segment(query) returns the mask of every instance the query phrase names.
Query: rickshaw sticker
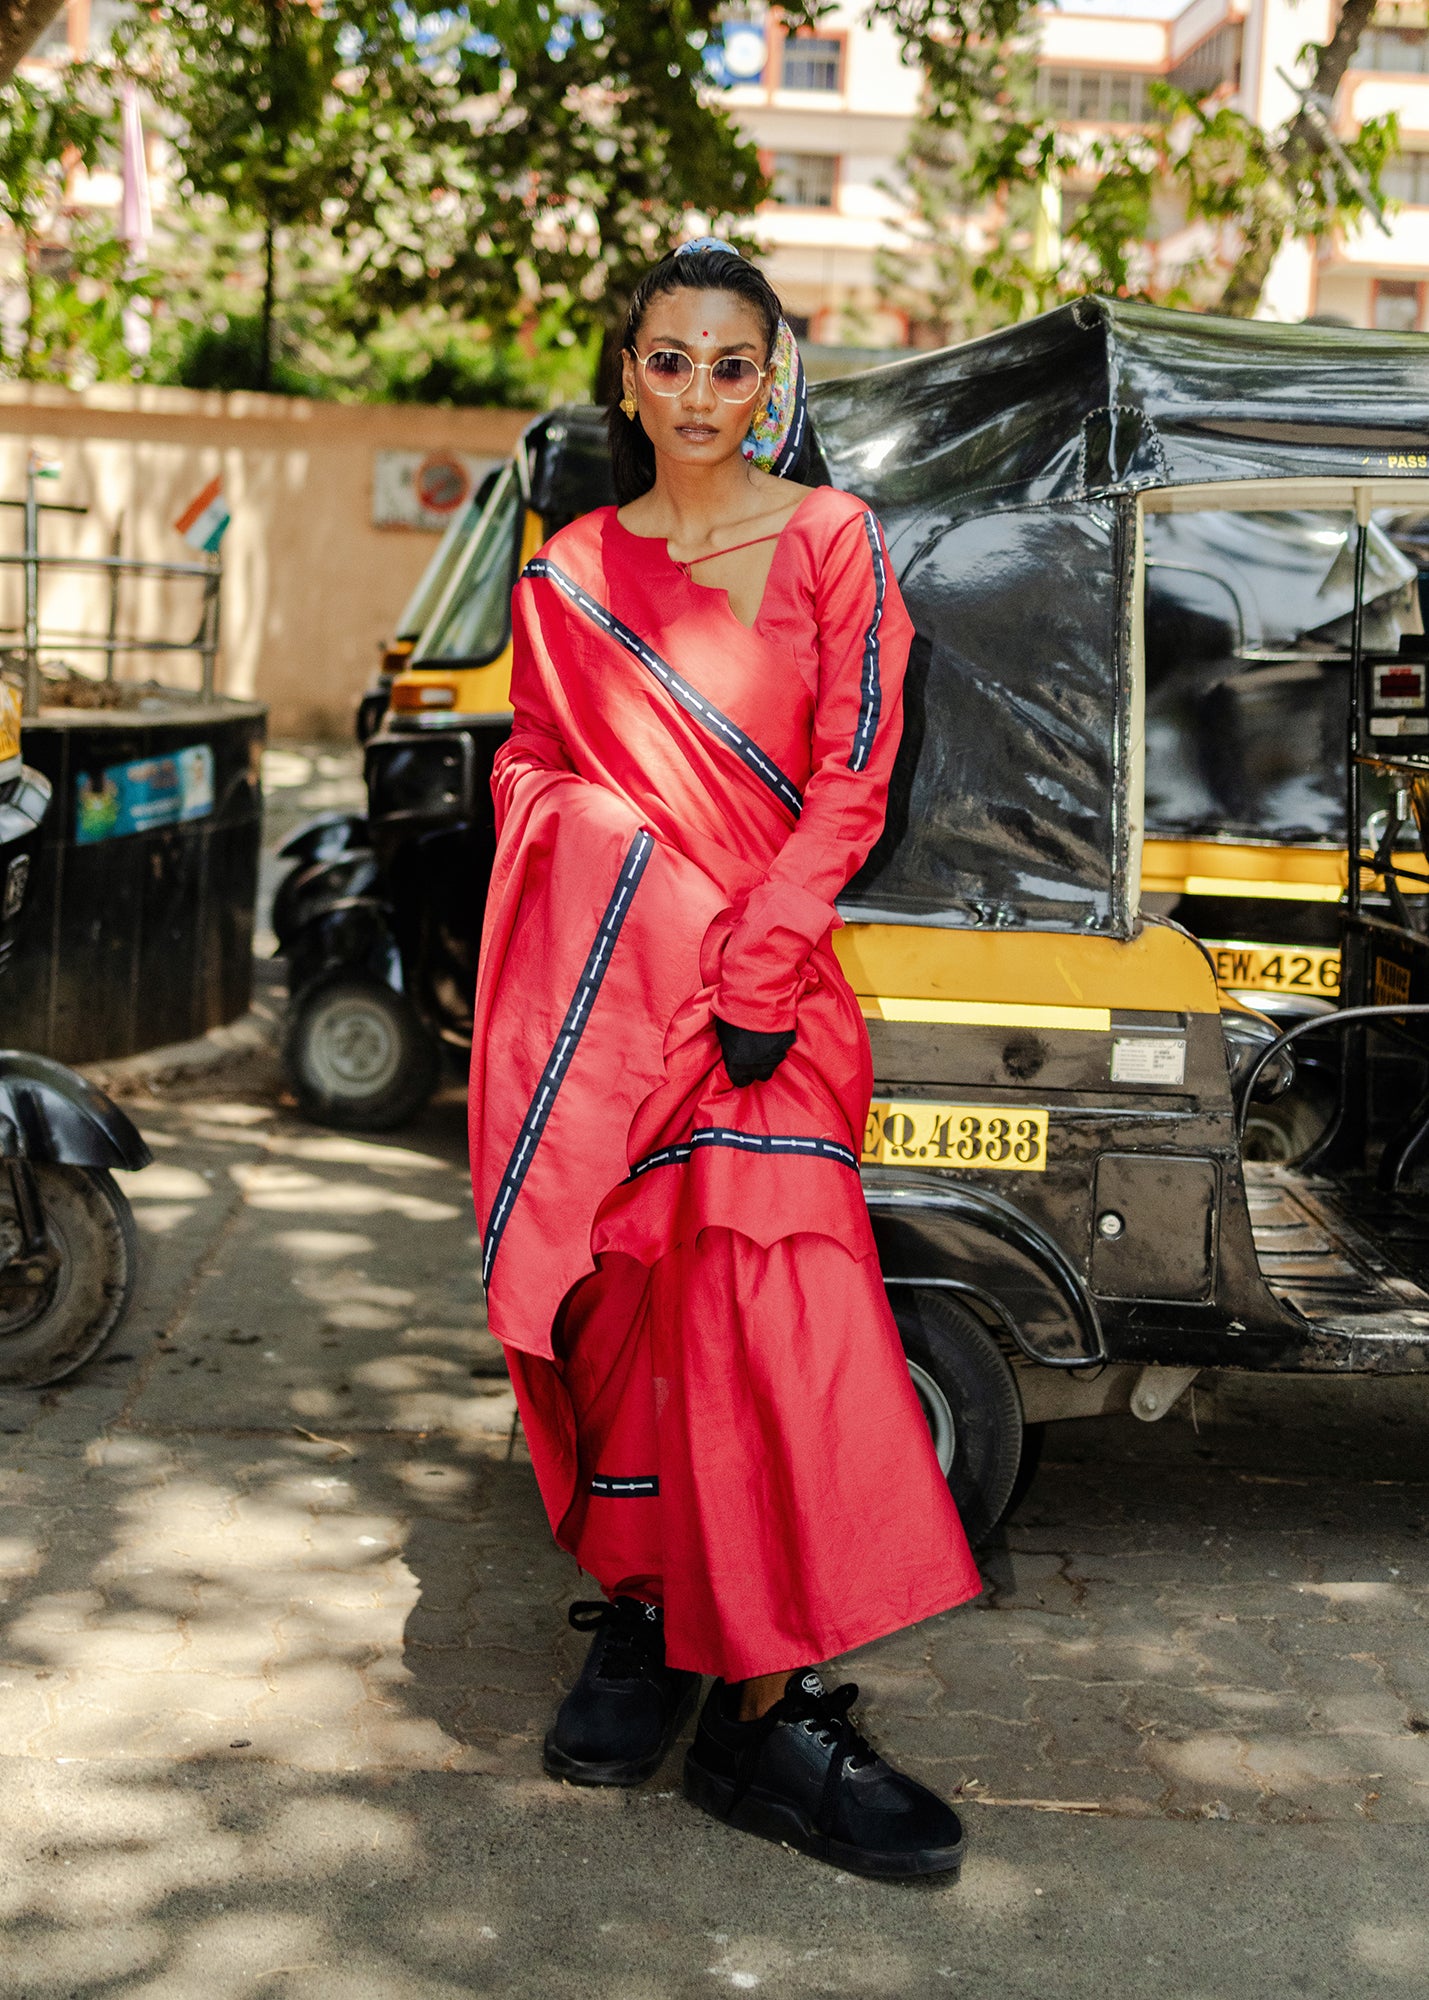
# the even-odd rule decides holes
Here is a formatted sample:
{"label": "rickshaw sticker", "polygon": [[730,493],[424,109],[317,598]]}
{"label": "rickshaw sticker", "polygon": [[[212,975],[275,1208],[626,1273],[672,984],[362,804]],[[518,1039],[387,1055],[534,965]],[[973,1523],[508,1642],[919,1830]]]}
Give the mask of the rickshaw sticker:
{"label": "rickshaw sticker", "polygon": [[1138,1035],[1113,1040],[1110,1065],[1110,1080],[1115,1083],[1144,1083],[1164,1085],[1180,1085],[1184,1082],[1186,1045],[1184,1037],[1157,1037]]}
{"label": "rickshaw sticker", "polygon": [[1377,955],[1374,962],[1374,1005],[1390,1005],[1409,1002],[1411,977],[1409,969],[1383,957]]}
{"label": "rickshaw sticker", "polygon": [[1338,949],[1270,946],[1249,943],[1208,941],[1220,987],[1230,990],[1297,993],[1331,998],[1338,995],[1340,984],[1340,955]]}
{"label": "rickshaw sticker", "polygon": [[901,1164],[950,1170],[1046,1171],[1049,1112],[1014,1106],[934,1103],[918,1101],[882,1101],[871,1105],[863,1143],[862,1163],[869,1166]]}
{"label": "rickshaw sticker", "polygon": [[214,761],[211,746],[195,744],[172,753],[105,768],[97,774],[80,774],[76,794],[76,844],[87,844],[205,817],[214,809]]}
{"label": "rickshaw sticker", "polygon": [[22,704],[20,691],[7,682],[0,679],[0,765],[19,758],[21,750],[21,732]]}
{"label": "rickshaw sticker", "polygon": [[31,864],[29,855],[18,855],[11,860],[4,879],[3,894],[0,898],[0,921],[7,922],[16,916],[23,905]]}

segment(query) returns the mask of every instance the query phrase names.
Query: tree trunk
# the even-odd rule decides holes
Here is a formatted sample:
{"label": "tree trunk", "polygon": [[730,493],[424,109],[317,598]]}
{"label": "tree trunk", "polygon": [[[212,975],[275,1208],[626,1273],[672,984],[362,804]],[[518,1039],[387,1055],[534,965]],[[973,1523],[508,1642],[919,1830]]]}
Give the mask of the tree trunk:
{"label": "tree trunk", "polygon": [[259,389],[266,392],[272,388],[273,367],[274,313],[275,291],[275,225],[270,218],[265,220],[264,233],[265,266],[260,325]]}
{"label": "tree trunk", "polygon": [[624,315],[623,310],[619,323],[608,321],[603,330],[601,344],[595,368],[592,393],[594,402],[608,405],[619,393],[621,381],[621,362]]}
{"label": "tree trunk", "polygon": [[0,84],[11,76],[18,62],[30,50],[64,5],[64,0],[0,0]]}
{"label": "tree trunk", "polygon": [[[1288,207],[1286,203],[1279,214],[1263,213],[1246,229],[1242,248],[1222,295],[1218,310],[1234,316],[1251,317],[1257,309],[1274,259],[1283,243],[1288,225]],[[1345,0],[1333,37],[1320,50],[1310,91],[1332,102],[1375,10],[1376,0]],[[1272,155],[1279,179],[1299,178],[1321,153],[1318,132],[1302,108],[1291,121]]]}

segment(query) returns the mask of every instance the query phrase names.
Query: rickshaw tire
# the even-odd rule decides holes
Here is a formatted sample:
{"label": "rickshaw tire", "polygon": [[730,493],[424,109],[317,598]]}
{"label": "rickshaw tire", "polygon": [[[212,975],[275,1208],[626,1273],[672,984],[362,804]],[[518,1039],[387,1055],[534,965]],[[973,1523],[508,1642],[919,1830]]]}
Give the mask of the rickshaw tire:
{"label": "rickshaw tire", "polygon": [[[343,1130],[387,1131],[407,1123],[423,1109],[436,1089],[440,1071],[440,1047],[409,998],[374,979],[349,975],[314,980],[291,1000],[283,1034],[282,1065],[302,1115],[316,1123]],[[350,1088],[335,1083],[331,1051],[325,1064],[315,1039],[335,1011],[345,1006],[360,1019],[363,1010],[391,1039],[390,1059],[381,1066],[369,1090],[362,1090],[360,1074],[352,1075]]]}
{"label": "rickshaw tire", "polygon": [[1022,1449],[1013,1489],[1002,1518],[1005,1522],[1016,1513],[1032,1487],[1041,1461],[1046,1438],[1047,1424],[1040,1422],[1033,1424],[1024,1423]]}
{"label": "rickshaw tire", "polygon": [[[939,1289],[897,1286],[890,1291],[890,1302],[908,1362],[930,1380],[943,1399],[953,1427],[952,1459],[944,1474],[970,1543],[975,1548],[989,1540],[1020,1496],[1017,1490],[1027,1436],[1013,1370],[992,1334],[973,1313]],[[937,1441],[927,1392],[914,1375],[915,1386]]]}
{"label": "rickshaw tire", "polygon": [[[129,1202],[107,1169],[35,1161],[30,1163],[51,1243],[61,1254],[45,1309],[27,1323],[14,1324],[0,1302],[0,1385],[9,1388],[42,1388],[69,1377],[97,1354],[123,1320],[133,1295],[139,1267],[138,1235]],[[9,1196],[8,1179],[0,1162],[0,1195]]]}

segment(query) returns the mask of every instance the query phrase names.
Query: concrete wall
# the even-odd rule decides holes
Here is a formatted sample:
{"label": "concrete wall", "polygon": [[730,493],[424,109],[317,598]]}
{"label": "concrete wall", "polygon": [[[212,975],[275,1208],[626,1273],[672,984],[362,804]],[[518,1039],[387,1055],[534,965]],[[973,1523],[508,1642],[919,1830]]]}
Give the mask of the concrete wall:
{"label": "concrete wall", "polygon": [[[0,385],[0,501],[21,497],[27,448],[34,445],[60,462],[60,477],[41,484],[43,498],[87,505],[84,517],[49,515],[42,522],[42,549],[65,554],[108,554],[118,526],[124,555],[174,561],[192,558],[172,522],[207,482],[221,473],[233,517],[223,548],[224,571],[219,685],[224,691],[269,702],[273,733],[347,733],[356,699],[438,537],[422,529],[373,527],[372,482],[377,451],[450,451],[482,458],[506,457],[528,416],[516,412],[321,404],[283,397],[105,385],[83,392],[14,383]],[[191,636],[197,625],[198,597],[193,584],[130,581],[120,601],[120,630],[139,636]],[[45,626],[103,635],[108,608],[106,584],[92,578],[56,575],[45,585]],[[180,654],[155,675],[155,662],[132,655],[119,663],[120,678],[158,677],[196,686],[197,658]],[[0,622],[13,632],[21,617],[19,571],[0,568]],[[0,550],[21,547],[20,515],[0,509]],[[72,652],[80,666],[95,657]]]}

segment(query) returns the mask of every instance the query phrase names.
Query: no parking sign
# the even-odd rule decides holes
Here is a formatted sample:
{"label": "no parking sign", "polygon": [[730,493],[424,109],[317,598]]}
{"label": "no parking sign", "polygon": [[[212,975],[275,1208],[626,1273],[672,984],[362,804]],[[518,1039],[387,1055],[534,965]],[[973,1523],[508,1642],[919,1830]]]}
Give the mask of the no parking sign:
{"label": "no parking sign", "polygon": [[376,527],[405,527],[440,532],[469,497],[494,461],[440,449],[427,452],[379,450],[374,455],[373,522]]}

